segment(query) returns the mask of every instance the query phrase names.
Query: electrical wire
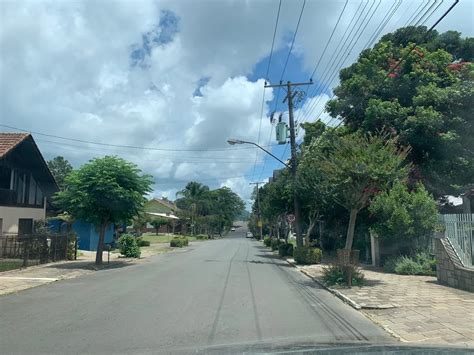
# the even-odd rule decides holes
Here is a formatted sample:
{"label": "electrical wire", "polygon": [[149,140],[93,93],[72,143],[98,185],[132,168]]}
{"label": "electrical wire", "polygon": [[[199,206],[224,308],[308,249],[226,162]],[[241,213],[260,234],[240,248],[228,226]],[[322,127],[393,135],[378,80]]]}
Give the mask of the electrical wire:
{"label": "electrical wire", "polygon": [[[281,7],[282,0],[280,0],[276,17],[273,36],[270,54],[265,77],[265,81],[269,81],[269,72],[272,58],[273,54],[274,46],[278,25],[280,15]],[[260,144],[261,128],[262,128],[263,114],[265,102],[265,92],[266,88],[264,84],[260,116],[259,128],[258,133],[257,144]],[[256,146],[255,154],[255,158],[253,170],[253,175],[255,173],[258,157],[259,150]]]}
{"label": "electrical wire", "polygon": [[114,147],[130,149],[139,150],[163,151],[166,152],[210,152],[233,151],[238,150],[255,149],[252,147],[230,148],[201,149],[177,149],[167,148],[149,147],[141,146],[123,145],[91,141],[73,138],[56,135],[48,134],[40,132],[28,130],[21,128],[10,126],[11,125],[0,124],[1,127],[3,127],[19,131],[47,137],[59,139],[76,142],[96,145],[108,147]]}

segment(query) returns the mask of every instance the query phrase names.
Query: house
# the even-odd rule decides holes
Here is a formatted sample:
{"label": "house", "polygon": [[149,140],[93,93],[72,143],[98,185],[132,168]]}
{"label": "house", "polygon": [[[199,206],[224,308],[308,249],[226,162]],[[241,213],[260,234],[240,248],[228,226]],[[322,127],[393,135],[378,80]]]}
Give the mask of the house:
{"label": "house", "polygon": [[52,208],[52,197],[59,189],[54,178],[49,169],[32,136],[27,133],[0,133],[0,233],[25,234],[32,234],[34,226],[34,221],[45,219],[48,213]]}
{"label": "house", "polygon": [[[159,230],[160,233],[185,233],[185,225],[180,222],[180,219],[177,215],[179,209],[174,202],[169,200],[165,197],[160,199],[154,198],[146,202],[144,208],[145,212],[149,217],[153,218],[153,217],[166,219],[170,222],[166,225],[162,225]],[[154,227],[149,224],[148,223],[147,228],[148,231],[154,231]]]}

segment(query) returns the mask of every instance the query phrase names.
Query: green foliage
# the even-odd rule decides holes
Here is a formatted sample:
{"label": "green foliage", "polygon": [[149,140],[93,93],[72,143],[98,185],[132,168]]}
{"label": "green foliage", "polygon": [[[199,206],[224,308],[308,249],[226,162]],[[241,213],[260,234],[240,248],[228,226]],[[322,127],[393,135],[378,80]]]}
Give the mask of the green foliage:
{"label": "green foliage", "polygon": [[431,276],[436,275],[436,266],[437,262],[429,253],[425,252],[417,252],[413,257],[405,256],[399,256],[390,258],[385,262],[383,267],[385,272],[395,273],[405,275],[427,275]]}
{"label": "green foliage", "polygon": [[137,245],[140,247],[147,247],[151,245],[150,241],[148,240],[144,240],[140,237],[138,237],[137,239],[136,237]]}
{"label": "green foliage", "polygon": [[184,189],[177,194],[179,197],[176,202],[177,206],[187,212],[188,217],[194,222],[195,226],[206,229],[210,233],[216,233],[220,235],[225,231],[231,228],[234,220],[242,214],[245,208],[244,203],[241,198],[230,189],[225,187],[214,190],[210,190],[208,186],[195,182],[189,182]]}
{"label": "green foliage", "polygon": [[126,257],[135,258],[139,258],[141,253],[137,242],[137,238],[133,236],[128,234],[123,234],[119,239],[119,249],[121,254]]}
{"label": "green foliage", "polygon": [[175,237],[171,239],[170,243],[170,247],[181,247],[188,246],[189,242],[188,238],[184,237]]}
{"label": "green foliage", "polygon": [[422,266],[414,260],[408,257],[404,256],[403,256],[399,258],[395,267],[395,273],[405,275],[418,275],[422,273]]}
{"label": "green foliage", "polygon": [[56,181],[58,186],[62,191],[66,187],[65,180],[66,177],[73,169],[72,165],[62,156],[58,156],[47,162],[48,167]]}
{"label": "green foliage", "polygon": [[68,235],[67,254],[67,260],[74,260],[75,252],[75,248],[77,240],[77,234],[74,232],[69,232]]}
{"label": "green foliage", "polygon": [[205,234],[202,234],[194,236],[196,237],[196,240],[204,240],[213,239],[212,236],[204,235]]}
{"label": "green foliage", "polygon": [[282,257],[289,256],[293,256],[293,245],[294,244],[282,242],[284,243],[280,243],[280,244],[278,247],[279,256]]}
{"label": "green foliage", "polygon": [[271,240],[270,246],[272,251],[278,250],[278,249],[280,245],[281,244],[285,242],[279,240],[279,239],[274,238],[272,239]]}
{"label": "green foliage", "polygon": [[[429,191],[438,197],[459,192],[461,187],[471,182],[474,174],[474,130],[472,108],[474,97],[474,67],[472,63],[474,52],[474,38],[461,38],[460,33],[453,31],[439,34],[435,31],[428,33],[425,26],[402,28],[385,36],[371,49],[363,51],[356,63],[340,71],[340,84],[334,91],[336,97],[328,102],[327,107],[332,116],[343,118],[347,129],[354,131],[374,132],[381,131],[398,134],[402,145],[413,147],[408,159],[415,165],[411,174],[413,179],[422,181]],[[393,69],[397,62],[406,56],[394,72]],[[410,51],[414,42],[417,46],[416,51]],[[461,59],[465,62],[453,62]]]}
{"label": "green foliage", "polygon": [[293,255],[296,263],[299,264],[317,264],[321,262],[322,257],[322,253],[321,249],[317,248],[313,248],[305,246],[301,247],[298,247],[294,248]]}
{"label": "green foliage", "polygon": [[145,201],[145,194],[151,191],[152,178],[147,175],[141,175],[141,171],[135,165],[117,157],[107,156],[94,159],[77,170],[72,171],[64,180],[68,188],[56,194],[55,201],[59,207],[70,214],[73,218],[82,220],[93,224],[99,228],[99,241],[97,250],[96,263],[101,265],[104,237],[106,227],[111,224],[119,224],[129,220],[139,214]]}
{"label": "green foliage", "polygon": [[170,222],[167,219],[163,218],[153,218],[150,220],[150,224],[154,227],[157,235],[159,231],[159,230],[162,225],[166,225]]}
{"label": "green foliage", "polygon": [[406,186],[400,182],[396,182],[391,190],[382,193],[376,196],[368,210],[376,217],[376,221],[372,226],[372,230],[379,235],[380,239],[389,241],[404,240],[411,241],[414,248],[425,247],[428,239],[434,230],[437,223],[437,209],[435,201],[426,190],[422,184],[418,184],[411,193]]}
{"label": "green foliage", "polygon": [[352,265],[345,266],[335,265],[331,265],[323,268],[323,282],[328,286],[339,285],[341,286],[349,284],[346,282],[349,278],[349,273],[351,276],[351,284],[354,286],[362,286],[364,283],[364,276],[362,272],[356,267]]}
{"label": "green foliage", "polygon": [[263,242],[265,246],[270,247],[271,247],[271,245],[272,239],[269,237],[264,237]]}
{"label": "green foliage", "polygon": [[404,164],[404,160],[409,152],[408,148],[400,147],[396,139],[386,135],[368,135],[358,132],[341,136],[330,131],[322,134],[320,138],[313,141],[306,151],[299,167],[301,171],[301,181],[306,181],[306,185],[302,184],[312,197],[316,191],[320,197],[315,197],[319,205],[324,204],[320,196],[327,196],[324,200],[332,199],[350,212],[350,217],[346,241],[346,249],[352,248],[356,218],[359,211],[367,206],[370,198],[380,190],[385,190],[394,180],[406,178],[408,168]]}

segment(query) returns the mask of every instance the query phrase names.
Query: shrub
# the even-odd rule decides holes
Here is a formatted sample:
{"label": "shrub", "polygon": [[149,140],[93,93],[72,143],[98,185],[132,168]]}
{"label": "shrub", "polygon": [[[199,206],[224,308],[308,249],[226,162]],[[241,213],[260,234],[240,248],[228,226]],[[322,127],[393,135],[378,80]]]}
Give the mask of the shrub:
{"label": "shrub", "polygon": [[141,238],[136,238],[137,240],[137,245],[140,247],[146,247],[151,245],[150,241],[144,240]]}
{"label": "shrub", "polygon": [[268,247],[272,246],[271,245],[271,238],[269,237],[265,237],[263,240],[264,245]]}
{"label": "shrub", "polygon": [[436,260],[429,253],[425,252],[418,252],[414,257],[402,256],[394,257],[387,259],[383,267],[385,272],[395,273],[399,274],[408,275],[436,275]]}
{"label": "shrub", "polygon": [[282,257],[289,256],[293,256],[293,244],[289,243],[281,242],[278,248],[279,256]]}
{"label": "shrub", "polygon": [[272,239],[271,242],[271,250],[273,251],[278,250],[279,247],[281,243],[285,243],[283,242],[278,239]]}
{"label": "shrub", "polygon": [[196,236],[196,240],[205,240],[212,239],[207,235],[196,235],[195,238]]}
{"label": "shrub", "polygon": [[397,274],[406,275],[419,275],[423,273],[423,269],[421,265],[414,260],[408,257],[404,256],[403,256],[399,258],[395,267],[395,271]]}
{"label": "shrub", "polygon": [[347,281],[350,273],[352,281],[351,284],[355,286],[361,286],[364,282],[364,276],[356,266],[352,265],[345,266],[335,265],[331,265],[323,268],[323,281],[327,286],[338,285],[348,285]]}
{"label": "shrub", "polygon": [[322,253],[321,249],[317,248],[313,248],[305,246],[301,247],[297,247],[295,248],[293,253],[295,261],[298,264],[315,264],[320,263],[322,257]]}
{"label": "shrub", "polygon": [[74,260],[77,237],[76,233],[72,232],[68,235],[67,254],[67,260]]}
{"label": "shrub", "polygon": [[170,243],[170,247],[183,247],[188,245],[189,243],[189,242],[188,238],[184,237],[175,237],[171,239]]}
{"label": "shrub", "polygon": [[126,257],[137,258],[139,258],[141,253],[137,242],[137,238],[133,236],[128,234],[123,234],[119,239],[119,247],[120,253]]}

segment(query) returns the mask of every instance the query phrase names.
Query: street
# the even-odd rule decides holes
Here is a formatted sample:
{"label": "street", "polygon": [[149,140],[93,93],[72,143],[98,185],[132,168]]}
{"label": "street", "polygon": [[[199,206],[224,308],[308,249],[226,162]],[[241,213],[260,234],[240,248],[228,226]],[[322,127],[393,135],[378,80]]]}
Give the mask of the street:
{"label": "street", "polygon": [[264,249],[260,242],[245,238],[245,228],[241,227],[220,240],[195,243],[186,249],[154,257],[144,264],[100,271],[94,274],[49,284],[0,298],[0,348],[3,354],[46,353],[50,354],[79,353],[139,353],[213,351],[222,352],[233,349],[248,349],[259,344],[271,348],[282,345],[291,348],[304,344],[386,343],[395,341],[379,327],[289,265]]}

